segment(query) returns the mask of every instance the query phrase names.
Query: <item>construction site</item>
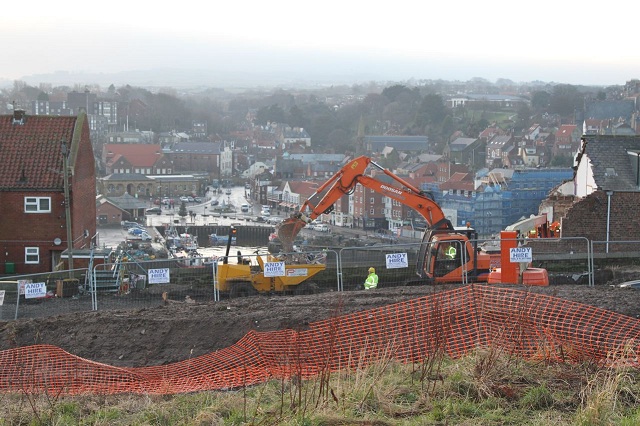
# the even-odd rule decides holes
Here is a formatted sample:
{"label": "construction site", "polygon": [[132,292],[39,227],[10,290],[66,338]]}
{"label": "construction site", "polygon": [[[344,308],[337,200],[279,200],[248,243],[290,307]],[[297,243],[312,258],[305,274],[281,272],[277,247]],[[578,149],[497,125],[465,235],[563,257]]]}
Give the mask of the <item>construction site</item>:
{"label": "construction site", "polygon": [[[522,220],[502,232],[499,240],[481,241],[471,227],[453,227],[437,204],[427,195],[399,179],[397,187],[362,174],[370,161],[359,157],[317,190],[299,210],[277,226],[272,239],[279,241],[280,250],[247,252],[246,247],[234,245],[246,238],[241,225],[215,230],[222,254],[204,259],[188,252],[194,236],[185,229],[172,231],[172,241],[186,257],[161,258],[151,255],[141,260],[127,251],[96,261],[92,253],[87,274],[82,279],[57,277],[58,286],[52,297],[30,298],[17,291],[5,299],[4,313],[16,313],[13,321],[0,322],[0,391],[18,391],[25,371],[14,362],[29,366],[30,381],[39,387],[61,394],[97,393],[102,394],[132,393],[167,394],[242,387],[274,377],[290,377],[295,366],[310,378],[323,369],[336,370],[349,363],[372,363],[392,345],[394,359],[412,363],[427,355],[436,338],[448,356],[456,358],[488,344],[498,345],[523,358],[539,357],[564,362],[588,358],[605,364],[610,354],[637,337],[640,327],[640,294],[632,284],[639,271],[625,251],[607,243],[607,252],[594,252],[594,245],[584,239],[558,239],[557,228],[542,215]],[[419,242],[352,246],[299,244],[299,234],[330,208],[337,198],[348,193],[358,183],[417,209],[430,225]],[[363,287],[367,274],[377,273],[374,285]],[[145,242],[126,246],[140,251]],[[330,360],[321,355],[331,352]],[[637,360],[626,360],[637,367]]]}

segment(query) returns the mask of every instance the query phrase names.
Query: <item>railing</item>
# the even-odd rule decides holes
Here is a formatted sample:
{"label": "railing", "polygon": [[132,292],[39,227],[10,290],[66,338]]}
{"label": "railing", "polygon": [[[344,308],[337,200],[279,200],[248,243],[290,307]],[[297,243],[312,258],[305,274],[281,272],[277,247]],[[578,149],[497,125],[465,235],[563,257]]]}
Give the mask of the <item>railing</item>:
{"label": "railing", "polygon": [[[72,312],[105,309],[130,309],[156,306],[177,302],[216,302],[231,295],[228,288],[222,291],[217,278],[224,258],[191,257],[184,259],[158,259],[146,261],[125,261],[96,265],[90,273],[86,269],[4,277],[5,283],[0,282],[0,291],[4,291],[3,304],[0,308],[0,320],[43,317]],[[403,286],[409,284],[424,284],[415,269],[422,244],[383,244],[365,247],[349,247],[301,253],[281,253],[270,260],[282,259],[286,267],[315,260],[317,255],[325,260],[325,268],[301,280],[313,282],[318,291],[352,291],[362,288],[369,267],[374,267],[379,275],[379,287]],[[613,265],[632,262],[639,257],[640,241],[590,241],[585,238],[524,239],[519,242],[532,247],[533,266],[548,269],[552,284],[573,283],[596,285],[596,272]],[[47,296],[31,299],[19,294],[18,282],[45,283]],[[471,270],[463,244],[458,242],[457,250],[463,257],[460,261],[463,266],[461,284],[472,283]],[[261,267],[256,254],[244,255],[243,262],[248,260],[252,278],[260,273]],[[387,255],[406,255],[406,265],[391,268],[386,261]],[[273,279],[286,290],[274,290],[295,294],[295,287]],[[227,264],[238,264],[237,256],[229,256]],[[159,282],[154,276],[166,273],[166,282]],[[492,241],[478,240],[470,243],[485,246]],[[304,274],[300,270],[290,274]]]}

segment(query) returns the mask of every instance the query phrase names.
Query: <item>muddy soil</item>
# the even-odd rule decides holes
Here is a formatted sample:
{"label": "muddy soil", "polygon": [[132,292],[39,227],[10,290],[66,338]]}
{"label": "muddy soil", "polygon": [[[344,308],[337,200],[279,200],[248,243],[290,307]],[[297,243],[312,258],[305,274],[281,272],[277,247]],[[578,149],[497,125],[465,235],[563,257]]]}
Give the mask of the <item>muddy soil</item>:
{"label": "muddy soil", "polygon": [[[215,302],[198,302],[172,301],[156,307],[132,310],[112,309],[94,312],[72,313],[40,319],[22,319],[0,323],[0,350],[35,344],[52,344],[80,357],[110,365],[128,367],[159,365],[180,361],[224,348],[234,344],[250,330],[269,331],[286,328],[303,329],[311,322],[335,316],[392,304],[450,289],[455,286],[422,286],[380,289],[367,291],[334,292],[300,296],[255,296]],[[547,287],[530,287],[528,291],[543,293],[613,311],[636,318],[640,317],[640,290],[624,289],[602,284],[591,287],[584,285],[554,285]]]}

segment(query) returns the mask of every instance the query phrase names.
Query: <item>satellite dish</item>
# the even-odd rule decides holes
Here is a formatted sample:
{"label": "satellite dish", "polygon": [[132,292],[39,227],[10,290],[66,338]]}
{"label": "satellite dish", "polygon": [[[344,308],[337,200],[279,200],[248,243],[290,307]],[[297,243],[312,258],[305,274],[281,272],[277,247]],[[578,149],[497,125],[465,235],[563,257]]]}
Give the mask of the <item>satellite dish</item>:
{"label": "satellite dish", "polygon": [[59,246],[61,243],[63,241],[59,238],[55,238],[54,241],[53,241],[56,246]]}

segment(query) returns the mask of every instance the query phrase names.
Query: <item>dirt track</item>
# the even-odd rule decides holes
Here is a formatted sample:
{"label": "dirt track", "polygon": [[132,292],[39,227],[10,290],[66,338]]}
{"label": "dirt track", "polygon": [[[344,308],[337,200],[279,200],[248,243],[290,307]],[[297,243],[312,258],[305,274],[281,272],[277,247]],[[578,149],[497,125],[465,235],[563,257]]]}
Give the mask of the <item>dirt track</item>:
{"label": "dirt track", "polygon": [[[453,286],[405,287],[338,293],[333,292],[306,296],[260,296],[194,304],[176,301],[155,308],[132,310],[107,310],[95,312],[69,314],[46,318],[0,322],[0,349],[43,343],[54,345],[83,358],[116,366],[146,366],[170,363],[218,350],[234,344],[250,330],[269,331],[285,328],[304,328],[311,322],[339,315],[383,306],[453,288]],[[582,285],[558,285],[547,287],[533,287],[528,290],[564,298],[635,317],[640,317],[640,291],[600,285],[593,287]]]}

